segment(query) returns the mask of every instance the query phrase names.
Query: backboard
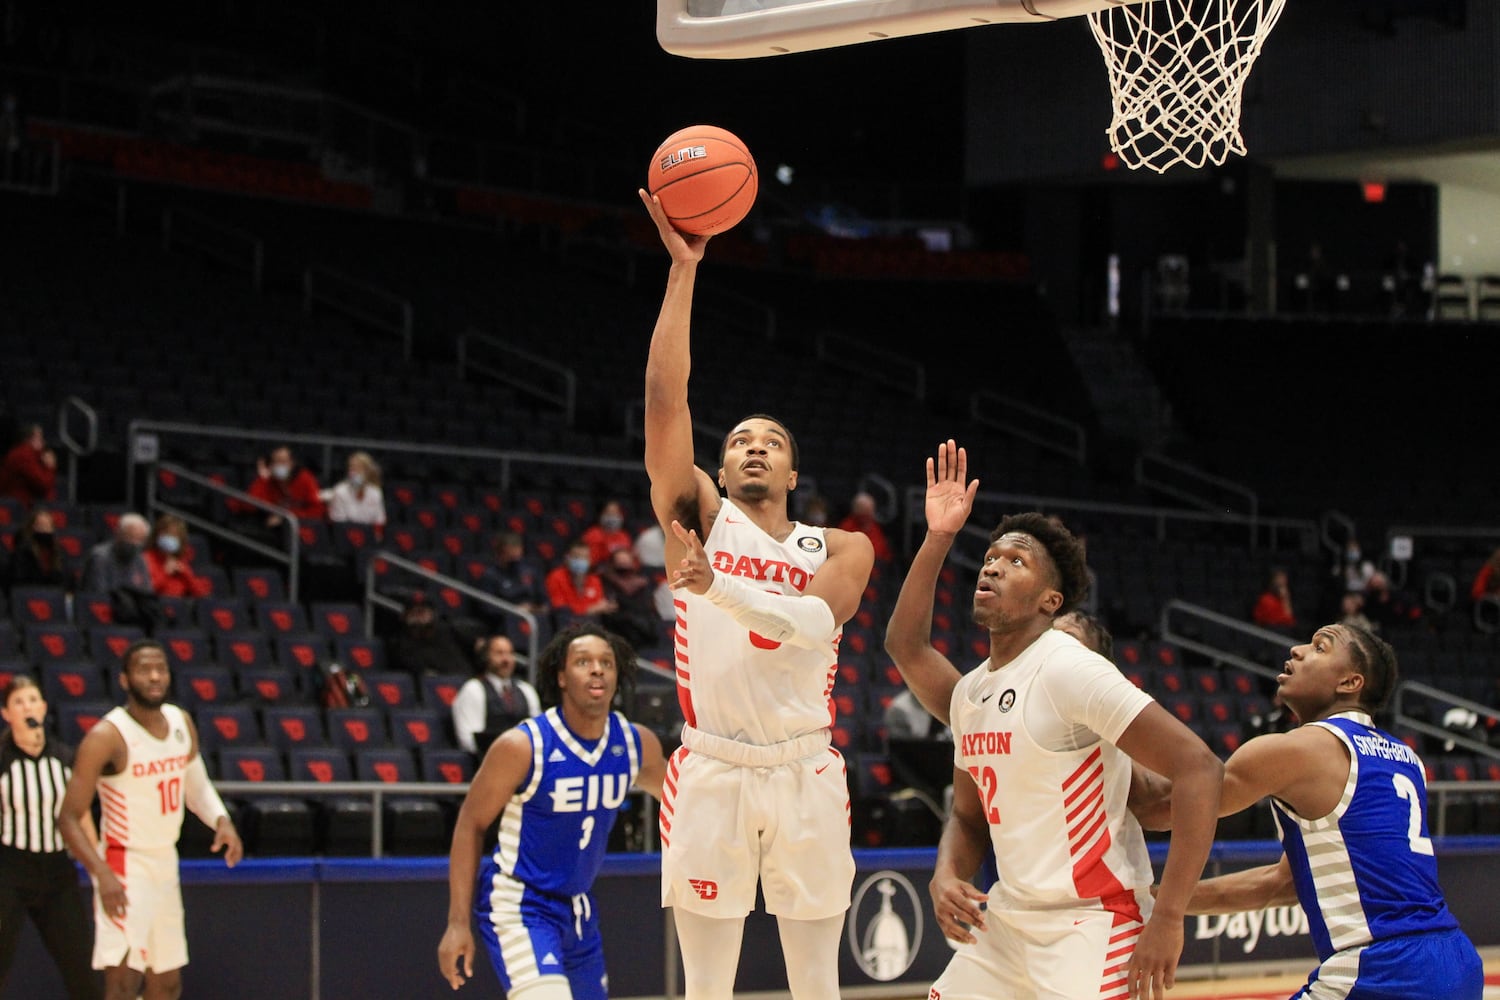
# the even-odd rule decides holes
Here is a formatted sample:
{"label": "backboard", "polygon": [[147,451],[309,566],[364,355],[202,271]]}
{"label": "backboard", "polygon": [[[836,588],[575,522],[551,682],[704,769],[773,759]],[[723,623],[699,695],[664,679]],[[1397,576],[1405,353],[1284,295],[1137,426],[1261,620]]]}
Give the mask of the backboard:
{"label": "backboard", "polygon": [[1085,15],[1119,6],[1124,0],[658,0],[657,35],[662,48],[674,54],[696,58],[739,59],[802,52],[857,43],[988,24],[1038,22]]}

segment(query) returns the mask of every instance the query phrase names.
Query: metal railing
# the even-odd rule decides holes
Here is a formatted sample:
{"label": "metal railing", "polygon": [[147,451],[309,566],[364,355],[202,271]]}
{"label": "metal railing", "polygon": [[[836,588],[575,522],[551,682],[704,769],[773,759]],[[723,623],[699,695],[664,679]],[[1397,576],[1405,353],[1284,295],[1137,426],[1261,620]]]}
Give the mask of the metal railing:
{"label": "metal railing", "polygon": [[475,600],[496,608],[525,622],[527,626],[526,653],[517,658],[527,665],[528,679],[535,685],[539,630],[539,621],[533,613],[518,605],[511,603],[453,577],[429,569],[394,552],[383,548],[373,551],[365,569],[364,616],[367,636],[374,636],[374,607],[400,612],[404,607],[399,601],[379,592],[375,561],[381,560],[406,573],[429,581],[439,587],[450,588]]}
{"label": "metal railing", "polygon": [[[78,396],[67,396],[58,410],[58,439],[68,451],[67,492],[67,503],[77,503],[77,458],[90,456],[97,448],[99,420],[96,411]],[[82,442],[73,436],[69,418],[70,411],[80,413],[85,423],[85,438]]]}
{"label": "metal railing", "polygon": [[826,331],[816,335],[815,350],[817,359],[828,361],[865,378],[892,386],[920,401],[926,397],[926,378],[925,367],[915,359],[871,345],[867,342],[841,334]]}
{"label": "metal railing", "polygon": [[695,313],[700,317],[722,325],[736,328],[769,341],[775,338],[778,327],[777,314],[774,308],[755,298],[710,283],[699,286],[695,296]]}
{"label": "metal railing", "polygon": [[[151,519],[158,513],[172,514],[183,519],[188,525],[236,546],[256,553],[286,566],[288,579],[287,587],[289,600],[298,600],[300,557],[300,521],[292,512],[262,500],[240,490],[215,481],[174,463],[157,462],[147,480],[146,510]],[[165,471],[187,482],[229,498],[241,501],[267,513],[282,518],[287,537],[287,546],[285,550],[267,545],[263,542],[157,497],[158,471]]]}
{"label": "metal railing", "polygon": [[169,251],[176,245],[185,246],[228,266],[247,272],[254,288],[258,291],[263,288],[264,266],[264,243],[260,238],[243,230],[218,222],[190,210],[175,208],[164,210],[161,221],[163,249]]}
{"label": "metal railing", "polygon": [[1064,456],[1081,466],[1087,462],[1087,435],[1082,425],[1037,407],[987,391],[977,391],[970,396],[970,416],[975,422],[998,430]]}
{"label": "metal railing", "polygon": [[1246,658],[1212,643],[1191,636],[1173,626],[1173,618],[1180,615],[1204,624],[1214,625],[1247,639],[1262,643],[1282,653],[1287,651],[1294,640],[1290,637],[1185,601],[1171,599],[1163,607],[1159,617],[1158,628],[1161,639],[1182,649],[1200,654],[1216,662],[1265,678],[1274,680],[1280,672],[1279,668],[1269,666]]}
{"label": "metal railing", "polygon": [[[470,328],[459,335],[457,342],[457,362],[462,376],[466,378],[471,370],[501,382],[561,410],[568,426],[573,426],[576,414],[577,376],[573,369],[512,345],[491,335]],[[494,352],[511,362],[519,362],[515,370],[503,369],[475,358],[475,346]],[[537,375],[550,376],[558,383],[558,388],[546,388],[538,382]]]}
{"label": "metal railing", "polygon": [[[1258,494],[1242,484],[1204,472],[1188,464],[1171,459],[1158,453],[1146,453],[1137,457],[1134,475],[1137,484],[1205,510],[1242,514],[1247,518],[1253,532],[1259,508]],[[1226,496],[1243,502],[1243,509],[1237,511],[1225,505]],[[1202,491],[1205,486],[1218,493]],[[1176,481],[1169,480],[1168,476],[1176,476]]]}
{"label": "metal railing", "polygon": [[[713,464],[709,467],[716,467],[720,450],[728,433],[726,429],[695,420],[691,423],[695,442],[695,452],[701,460],[713,459]],[[644,399],[635,399],[625,405],[623,430],[627,439],[633,441],[644,441]],[[807,477],[799,475],[799,481],[805,482]]]}
{"label": "metal railing", "polygon": [[529,466],[602,469],[645,476],[639,461],[456,446],[376,438],[282,432],[272,429],[254,429],[150,420],[133,420],[128,426],[126,448],[127,461],[126,484],[127,505],[134,505],[136,471],[140,465],[153,463],[155,459],[141,459],[142,448],[151,455],[153,447],[159,450],[159,439],[162,435],[302,445],[318,449],[323,469],[334,469],[333,457],[335,451],[365,450],[374,452],[415,454],[427,457],[444,457],[496,463],[499,467],[500,489],[509,489],[515,465]]}
{"label": "metal railing", "polygon": [[[341,781],[337,782],[271,781],[266,782],[222,780],[215,782],[215,789],[223,795],[234,797],[254,796],[306,798],[337,797],[367,799],[372,805],[372,824],[371,857],[384,857],[384,841],[381,818],[383,804],[390,799],[465,796],[470,788],[469,783],[422,782]],[[655,841],[655,799],[636,788],[627,793],[641,799],[642,826],[646,836],[645,852],[654,852],[657,848]]]}
{"label": "metal railing", "polygon": [[1500,711],[1418,681],[1405,680],[1398,683],[1391,700],[1391,710],[1397,723],[1403,727],[1462,747],[1481,756],[1500,760],[1500,749],[1468,737],[1459,732],[1436,725],[1408,710],[1413,696],[1440,703],[1448,708],[1462,708],[1494,723],[1500,722]]}
{"label": "metal railing", "polygon": [[411,361],[413,346],[413,309],[410,300],[393,294],[371,283],[330,268],[313,265],[303,271],[303,312],[311,316],[315,303],[320,303],[377,329],[394,334],[402,341],[402,361]]}
{"label": "metal railing", "polygon": [[[1311,519],[1250,517],[1244,515],[1083,500],[1067,497],[981,491],[976,495],[975,510],[984,505],[1012,510],[1036,510],[1046,513],[1071,511],[1145,520],[1154,523],[1157,540],[1166,540],[1169,526],[1192,524],[1215,524],[1247,527],[1251,533],[1250,548],[1254,549],[1261,538],[1273,548],[1279,547],[1283,534],[1292,533],[1300,537],[1303,548],[1316,547],[1318,525]],[[918,533],[926,526],[923,512],[925,492],[921,487],[910,487],[906,492],[906,508],[905,541],[908,551],[914,551]],[[972,517],[962,534],[981,540],[986,544],[994,523]],[[977,570],[979,562],[956,551],[952,557],[960,565]]]}
{"label": "metal railing", "polygon": [[1388,527],[1385,534],[1383,551],[1388,558],[1381,560],[1389,564],[1393,584],[1398,587],[1406,586],[1409,560],[1391,557],[1392,541],[1398,538],[1405,538],[1414,541],[1420,539],[1477,540],[1485,542],[1488,550],[1500,537],[1500,526],[1464,526],[1419,524],[1415,525],[1399,524]]}

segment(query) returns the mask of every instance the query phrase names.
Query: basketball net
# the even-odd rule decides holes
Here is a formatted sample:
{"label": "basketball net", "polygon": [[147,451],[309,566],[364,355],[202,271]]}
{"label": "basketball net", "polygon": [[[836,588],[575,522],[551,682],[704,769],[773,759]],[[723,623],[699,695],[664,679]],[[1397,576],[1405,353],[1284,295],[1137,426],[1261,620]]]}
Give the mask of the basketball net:
{"label": "basketball net", "polygon": [[1197,168],[1209,163],[1222,164],[1230,153],[1242,155],[1247,151],[1239,129],[1244,84],[1265,40],[1281,14],[1286,0],[1156,0],[1145,3],[1126,3],[1089,15],[1090,25],[1108,66],[1113,97],[1113,113],[1109,131],[1111,148],[1127,166],[1164,172],[1179,162]]}

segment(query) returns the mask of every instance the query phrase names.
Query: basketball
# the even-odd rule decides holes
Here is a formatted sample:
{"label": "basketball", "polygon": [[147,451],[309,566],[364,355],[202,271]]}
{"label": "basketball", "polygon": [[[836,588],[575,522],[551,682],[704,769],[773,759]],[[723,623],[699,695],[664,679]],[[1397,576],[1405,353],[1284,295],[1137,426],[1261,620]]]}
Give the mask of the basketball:
{"label": "basketball", "polygon": [[675,132],[658,147],[648,169],[647,191],[658,198],[672,226],[683,233],[708,236],[725,232],[741,221],[752,207],[758,191],[758,178],[754,161],[744,142],[727,130],[709,125],[695,125]]}

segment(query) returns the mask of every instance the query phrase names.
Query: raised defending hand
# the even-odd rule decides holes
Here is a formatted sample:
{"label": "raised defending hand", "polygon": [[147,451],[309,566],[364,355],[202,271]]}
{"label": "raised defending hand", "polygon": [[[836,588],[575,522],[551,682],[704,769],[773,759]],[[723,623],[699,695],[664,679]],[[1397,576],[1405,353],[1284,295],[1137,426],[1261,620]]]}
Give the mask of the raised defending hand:
{"label": "raised defending hand", "polygon": [[971,929],[985,930],[984,911],[980,906],[988,897],[970,883],[956,878],[942,877],[932,879],[929,889],[939,927],[947,938],[955,942],[971,944],[977,942]]}
{"label": "raised defending hand", "polygon": [[638,194],[651,216],[658,229],[659,236],[674,262],[695,263],[703,258],[706,245],[710,237],[683,233],[675,229],[669,222],[658,197],[650,194],[643,189],[638,189]]}
{"label": "raised defending hand", "polygon": [[967,450],[957,446],[952,438],[939,446],[936,462],[929,457],[926,466],[927,487],[925,501],[925,514],[929,531],[938,534],[956,534],[968,519],[978,487],[978,479],[963,485],[967,474]]}
{"label": "raised defending hand", "polygon": [[215,835],[210,849],[212,853],[217,853],[221,850],[225,851],[224,858],[227,867],[232,868],[236,866],[243,857],[243,845],[240,837],[233,823],[226,817],[222,817],[218,822],[215,829]]}
{"label": "raised defending hand", "polygon": [[1152,918],[1146,924],[1138,938],[1126,971],[1129,995],[1136,1000],[1165,1000],[1167,990],[1175,985],[1175,974],[1184,943],[1183,921]]}
{"label": "raised defending hand", "polygon": [[671,524],[672,531],[685,548],[685,554],[678,567],[673,573],[670,584],[673,589],[685,588],[695,595],[701,595],[707,592],[713,581],[714,571],[695,530],[686,529],[675,519]]}
{"label": "raised defending hand", "polygon": [[441,973],[455,991],[459,989],[473,974],[473,966],[475,946],[471,930],[465,926],[449,925],[439,945],[438,956]]}

